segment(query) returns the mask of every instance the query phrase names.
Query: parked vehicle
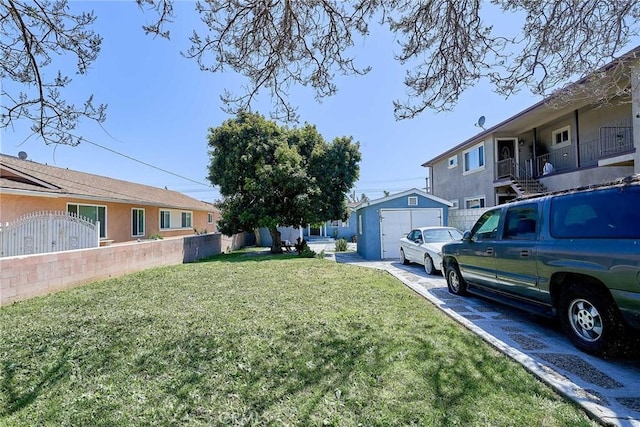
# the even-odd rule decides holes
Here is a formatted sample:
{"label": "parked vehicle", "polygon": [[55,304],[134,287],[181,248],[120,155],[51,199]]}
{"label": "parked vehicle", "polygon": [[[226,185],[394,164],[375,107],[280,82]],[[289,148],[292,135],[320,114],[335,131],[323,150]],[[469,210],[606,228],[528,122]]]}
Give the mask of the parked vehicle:
{"label": "parked vehicle", "polygon": [[445,274],[450,292],[457,295],[472,293],[510,304],[535,313],[559,317],[563,329],[577,348],[589,353],[598,354],[619,353],[629,342],[629,332],[640,329],[640,174],[595,188],[585,188],[518,201],[499,206],[484,213],[470,231],[465,232],[462,241],[445,245],[443,251]]}
{"label": "parked vehicle", "polygon": [[421,227],[413,230],[400,240],[400,253],[403,264],[407,264],[414,262],[423,265],[426,273],[430,275],[435,273],[438,270],[442,270],[442,246],[446,243],[453,241],[462,239],[462,233],[458,229],[451,227]]}

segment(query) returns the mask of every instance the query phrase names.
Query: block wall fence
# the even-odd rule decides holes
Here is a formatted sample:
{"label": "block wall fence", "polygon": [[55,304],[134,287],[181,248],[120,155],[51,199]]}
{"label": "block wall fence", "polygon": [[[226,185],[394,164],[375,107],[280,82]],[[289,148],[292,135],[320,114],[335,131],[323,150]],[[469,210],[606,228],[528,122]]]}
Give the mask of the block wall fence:
{"label": "block wall fence", "polygon": [[241,234],[230,237],[216,233],[118,244],[96,248],[50,253],[0,258],[0,306],[70,288],[151,268],[174,265],[201,260],[217,254],[240,248],[244,245],[244,236]]}

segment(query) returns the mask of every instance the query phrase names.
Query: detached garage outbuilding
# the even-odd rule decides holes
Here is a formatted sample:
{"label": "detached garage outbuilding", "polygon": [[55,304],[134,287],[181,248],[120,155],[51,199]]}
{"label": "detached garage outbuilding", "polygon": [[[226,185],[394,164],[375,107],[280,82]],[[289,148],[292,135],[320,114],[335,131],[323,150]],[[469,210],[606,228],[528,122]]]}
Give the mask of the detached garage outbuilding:
{"label": "detached garage outbuilding", "polygon": [[448,209],[453,205],[448,201],[437,197],[418,189],[413,189],[400,193],[362,203],[357,209],[356,214],[358,223],[357,228],[358,241],[357,246],[357,252],[368,260],[392,259],[400,257],[399,246],[399,240],[414,228],[422,226],[437,226],[448,225]]}

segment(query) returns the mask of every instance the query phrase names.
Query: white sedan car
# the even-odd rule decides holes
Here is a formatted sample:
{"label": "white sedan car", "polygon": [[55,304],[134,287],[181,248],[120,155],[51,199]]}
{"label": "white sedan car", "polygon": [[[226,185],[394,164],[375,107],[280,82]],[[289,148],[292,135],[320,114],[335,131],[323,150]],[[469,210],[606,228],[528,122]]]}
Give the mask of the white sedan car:
{"label": "white sedan car", "polygon": [[424,265],[425,272],[430,275],[442,269],[442,246],[446,243],[458,240],[462,240],[462,233],[457,229],[453,227],[431,226],[433,227],[420,227],[413,230],[400,240],[400,253],[403,264],[408,264],[412,262]]}

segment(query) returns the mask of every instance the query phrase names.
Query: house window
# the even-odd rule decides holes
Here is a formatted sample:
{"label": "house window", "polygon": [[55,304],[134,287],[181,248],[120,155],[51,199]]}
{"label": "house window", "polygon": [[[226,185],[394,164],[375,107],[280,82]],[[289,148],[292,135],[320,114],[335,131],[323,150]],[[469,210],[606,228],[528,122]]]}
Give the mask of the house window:
{"label": "house window", "polygon": [[[191,228],[192,226],[192,212],[188,212],[177,210],[160,210],[160,230],[167,230],[172,229]],[[213,214],[210,214],[212,222],[213,222]]]}
{"label": "house window", "polygon": [[570,126],[566,126],[562,128],[557,129],[552,132],[552,147],[560,147],[569,145],[571,137],[570,132]]}
{"label": "house window", "polygon": [[190,228],[192,225],[192,216],[191,212],[182,212],[181,215],[181,227],[184,228]]}
{"label": "house window", "polygon": [[340,220],[333,220],[330,222],[330,226],[335,227],[339,227],[341,222]]}
{"label": "house window", "polygon": [[171,218],[170,211],[166,210],[161,210],[160,213],[160,229],[167,229],[171,228],[170,221]]}
{"label": "house window", "polygon": [[485,160],[484,155],[484,142],[483,142],[465,151],[463,155],[464,161],[464,173],[467,173],[477,171],[484,169]]}
{"label": "house window", "polygon": [[450,201],[452,204],[452,206],[448,209],[458,209],[459,207],[459,203],[458,199],[450,200]]}
{"label": "house window", "polygon": [[93,222],[100,221],[100,238],[106,238],[106,214],[107,216],[106,206],[76,204],[69,203],[67,206],[67,211],[76,215],[77,216],[85,218]]}
{"label": "house window", "polygon": [[213,224],[214,220],[214,216],[213,213],[208,213],[208,217],[207,217],[208,219],[207,220],[208,224]]}
{"label": "house window", "polygon": [[458,159],[456,154],[455,156],[449,157],[448,162],[448,168],[450,169],[458,166]]}
{"label": "house window", "polygon": [[347,221],[341,221],[341,227],[349,227],[349,219],[345,220]]}
{"label": "house window", "polygon": [[484,208],[485,206],[485,197],[483,196],[479,196],[477,197],[469,198],[465,198],[465,209],[473,209]]}
{"label": "house window", "polygon": [[411,196],[409,197],[408,198],[408,206],[417,206],[418,204],[418,197],[416,196]]}
{"label": "house window", "polygon": [[132,208],[132,236],[134,237],[145,236],[145,213],[144,209]]}

